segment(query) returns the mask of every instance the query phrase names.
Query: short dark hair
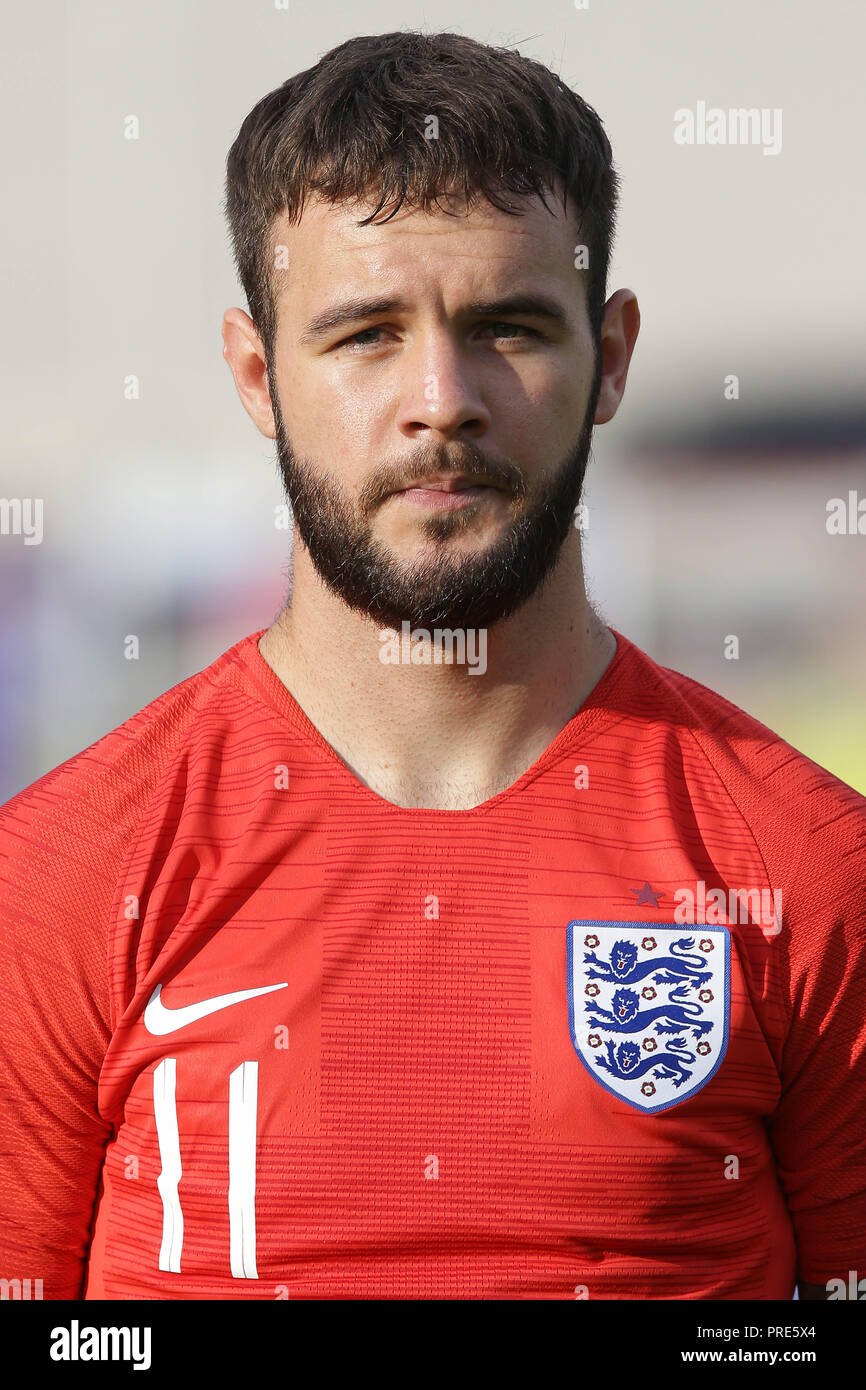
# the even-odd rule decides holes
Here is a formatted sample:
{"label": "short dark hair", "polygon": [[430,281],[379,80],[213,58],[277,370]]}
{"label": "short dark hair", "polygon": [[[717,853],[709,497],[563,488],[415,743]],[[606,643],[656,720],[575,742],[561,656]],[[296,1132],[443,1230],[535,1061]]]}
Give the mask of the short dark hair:
{"label": "short dark hair", "polygon": [[[525,197],[561,190],[564,210],[570,196],[577,208],[581,240],[588,252],[587,306],[592,332],[598,345],[614,234],[619,185],[609,142],[598,114],[547,67],[510,49],[490,46],[455,33],[396,32],[351,38],[326,53],[316,65],[292,77],[260,100],[247,115],[228,154],[225,205],[236,265],[251,316],[271,362],[277,324],[273,223],[285,211],[293,224],[300,220],[306,195],[313,192],[331,202],[378,197],[378,207],[357,225],[372,223],[387,205],[391,217],[402,205],[429,210],[445,191],[461,193],[470,203],[481,196],[504,212],[520,212],[500,199],[502,190]],[[438,139],[424,136],[431,115],[438,119]]]}

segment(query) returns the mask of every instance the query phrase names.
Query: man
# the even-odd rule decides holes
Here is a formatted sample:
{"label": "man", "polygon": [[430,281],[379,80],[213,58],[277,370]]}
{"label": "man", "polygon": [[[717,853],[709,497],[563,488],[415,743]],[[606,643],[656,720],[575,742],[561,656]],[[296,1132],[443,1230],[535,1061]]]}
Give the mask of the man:
{"label": "man", "polygon": [[10,802],[2,814],[3,1277],[43,1277],[46,1298],[422,1298],[775,1299],[826,1296],[833,1280],[866,1267],[866,1126],[864,1122],[866,801],[718,695],[656,663],[598,616],[585,597],[577,510],[594,427],[616,414],[639,329],[638,303],[628,289],[604,298],[617,192],[609,145],[597,115],[540,64],[454,35],[394,34],[350,40],[261,101],[245,120],[228,160],[227,213],[250,311],[225,313],[224,351],[245,409],[276,448],[296,524],[292,600],[270,628],[253,634]]}

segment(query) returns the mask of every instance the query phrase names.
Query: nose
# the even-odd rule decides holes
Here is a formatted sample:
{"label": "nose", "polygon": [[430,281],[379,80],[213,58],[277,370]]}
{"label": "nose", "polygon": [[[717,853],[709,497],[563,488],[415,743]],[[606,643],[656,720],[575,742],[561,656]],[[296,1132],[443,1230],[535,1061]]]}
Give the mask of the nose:
{"label": "nose", "polygon": [[405,438],[424,442],[432,436],[442,440],[460,437],[474,440],[484,436],[491,426],[491,414],[482,394],[478,368],[449,333],[440,326],[403,355],[402,364],[403,371],[397,425]]}

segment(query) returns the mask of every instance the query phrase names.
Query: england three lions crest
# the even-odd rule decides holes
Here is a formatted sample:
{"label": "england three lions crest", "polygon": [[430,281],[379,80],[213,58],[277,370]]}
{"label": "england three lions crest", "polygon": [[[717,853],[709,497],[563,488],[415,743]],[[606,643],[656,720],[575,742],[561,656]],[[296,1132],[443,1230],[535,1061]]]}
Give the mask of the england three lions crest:
{"label": "england three lions crest", "polygon": [[730,933],[725,926],[662,925],[628,921],[580,920],[567,924],[567,984],[570,1033],[575,1050],[594,1080],[615,1096],[643,1112],[654,1113],[682,1103],[708,1083],[720,1066],[728,1046],[730,1007]]}

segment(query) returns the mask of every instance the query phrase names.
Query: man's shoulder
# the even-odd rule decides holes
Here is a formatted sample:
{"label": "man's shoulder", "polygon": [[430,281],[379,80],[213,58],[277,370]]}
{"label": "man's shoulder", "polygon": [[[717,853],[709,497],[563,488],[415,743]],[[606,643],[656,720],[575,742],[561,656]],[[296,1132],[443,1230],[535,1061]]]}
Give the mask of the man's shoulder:
{"label": "man's shoulder", "polygon": [[114,849],[125,841],[155,790],[177,761],[184,758],[197,731],[231,705],[233,685],[227,677],[239,647],[253,639],[246,637],[215,659],[210,665],[181,680],[90,745],[33,781],[0,807],[0,858],[8,859],[27,846],[75,843],[76,852],[85,854],[95,868],[105,864]]}
{"label": "man's shoulder", "polygon": [[837,848],[866,849],[866,797],[743,708],[695,678],[661,664],[630,642],[633,661],[630,700],[635,713],[670,731],[687,762],[711,770],[722,791],[755,830],[762,829],[780,844],[805,837],[832,842]]}

